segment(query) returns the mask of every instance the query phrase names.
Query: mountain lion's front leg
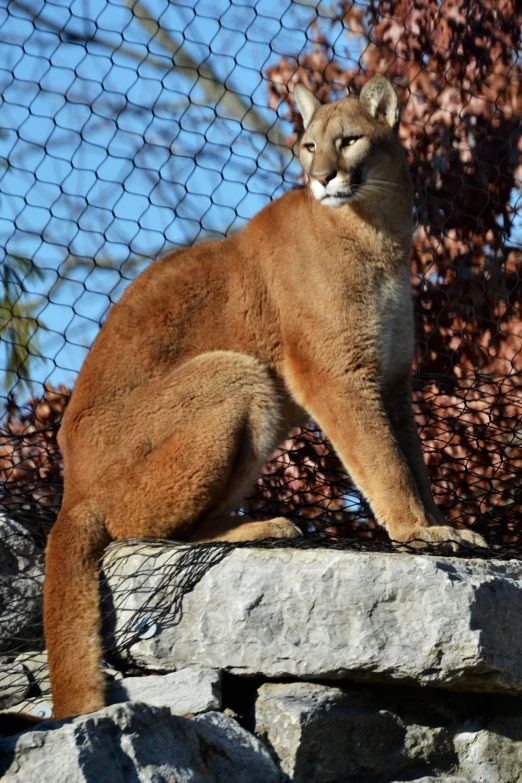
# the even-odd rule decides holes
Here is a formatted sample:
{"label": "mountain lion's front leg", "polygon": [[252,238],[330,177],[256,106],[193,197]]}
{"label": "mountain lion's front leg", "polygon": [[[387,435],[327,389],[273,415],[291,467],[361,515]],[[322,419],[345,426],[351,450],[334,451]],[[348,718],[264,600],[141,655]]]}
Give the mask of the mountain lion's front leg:
{"label": "mountain lion's front leg", "polygon": [[446,522],[435,502],[432,493],[428,474],[424,460],[421,443],[413,411],[411,385],[409,375],[395,379],[385,389],[383,395],[384,406],[400,449],[407,461],[414,478],[422,503],[433,524],[445,526]]}
{"label": "mountain lion's front leg", "polygon": [[379,523],[385,527],[392,540],[400,542],[416,541],[420,544],[443,541],[454,551],[462,545],[484,546],[483,539],[471,530],[458,530],[446,525],[433,525],[433,517],[427,512],[412,468],[394,432],[383,402],[379,381],[364,369],[343,374],[307,369],[303,365],[292,372],[292,387],[300,397],[300,401],[329,438],[353,480],[368,500]]}

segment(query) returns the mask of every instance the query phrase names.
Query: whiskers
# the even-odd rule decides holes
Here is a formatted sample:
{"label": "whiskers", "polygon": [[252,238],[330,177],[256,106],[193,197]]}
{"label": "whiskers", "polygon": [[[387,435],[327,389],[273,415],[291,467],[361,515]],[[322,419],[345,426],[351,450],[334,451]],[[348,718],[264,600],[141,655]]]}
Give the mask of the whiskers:
{"label": "whiskers", "polygon": [[382,180],[371,178],[364,182],[359,187],[359,193],[372,194],[379,196],[390,195],[397,195],[404,191],[404,186],[387,180]]}

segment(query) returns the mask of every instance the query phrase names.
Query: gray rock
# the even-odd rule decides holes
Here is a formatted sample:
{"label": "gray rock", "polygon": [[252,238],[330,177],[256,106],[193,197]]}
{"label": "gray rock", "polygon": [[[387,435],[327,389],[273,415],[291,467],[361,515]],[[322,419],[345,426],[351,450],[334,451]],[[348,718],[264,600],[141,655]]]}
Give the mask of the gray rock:
{"label": "gray rock", "polygon": [[283,684],[265,684],[260,687],[255,705],[255,731],[267,744],[291,783],[338,783],[362,783],[368,781],[409,781],[420,778],[426,783],[430,781],[485,783],[522,783],[522,704],[518,698],[500,697],[493,694],[461,694],[400,686],[371,686],[353,683],[340,688],[300,682]]}
{"label": "gray rock", "polygon": [[38,693],[42,696],[50,695],[50,688],[49,671],[46,652],[25,652],[13,658],[13,654],[0,658],[0,711],[18,705],[26,700],[30,690],[33,697]]}
{"label": "gray rock", "polygon": [[15,661],[23,666],[32,685],[37,687],[41,695],[50,695],[50,677],[47,656],[47,651],[37,652],[39,651],[30,651],[17,656]]}
{"label": "gray rock", "polygon": [[475,783],[472,780],[459,777],[436,777],[428,776],[417,779],[413,781],[395,781],[392,783]]}
{"label": "gray rock", "polygon": [[49,670],[46,651],[41,652],[33,651],[20,654],[13,659],[11,655],[0,659],[0,711],[13,710],[17,712],[26,712],[42,717],[48,718],[52,716],[52,703],[50,699],[50,687]]}
{"label": "gray rock", "polygon": [[19,783],[83,783],[87,780],[99,783],[244,783],[279,783],[279,771],[260,742],[250,735],[233,720],[222,715],[209,713],[192,720],[172,715],[167,708],[157,708],[137,703],[129,703],[109,707],[96,713],[62,721],[46,723],[33,730],[0,742],[0,775],[4,775],[3,780]]}
{"label": "gray rock", "polygon": [[4,710],[0,710],[0,714],[5,713],[11,714],[24,713],[47,720],[51,719],[53,715],[53,707],[52,702],[50,699],[40,696],[24,699]]}
{"label": "gray rock", "polygon": [[0,511],[0,653],[19,652],[34,649],[42,650],[44,645],[42,622],[42,597],[44,566],[44,554],[41,546],[28,528],[11,517],[5,511]]}
{"label": "gray rock", "polygon": [[396,554],[382,554],[318,549],[202,548],[171,544],[153,545],[141,542],[137,545],[121,544],[110,547],[104,559],[112,634],[119,655],[144,667],[164,671],[193,666],[207,666],[249,676],[331,679],[354,678],[383,679],[473,690],[522,690],[522,564],[518,561],[501,562]]}
{"label": "gray rock", "polygon": [[293,783],[335,783],[341,780],[357,783],[403,772],[429,771],[436,764],[439,768],[449,763],[452,750],[450,734],[442,727],[417,724],[408,715],[401,715],[397,707],[390,709],[385,705],[376,706],[373,691],[366,689],[353,691],[308,683],[264,684],[259,690],[255,708],[255,731],[272,749],[284,772]]}
{"label": "gray rock", "polygon": [[29,692],[30,686],[29,678],[25,669],[20,663],[13,661],[14,662],[0,664],[0,710],[9,707],[23,700]]}
{"label": "gray rock", "polygon": [[522,783],[522,710],[518,715],[494,716],[484,716],[468,723],[455,737],[455,748],[458,754],[460,771],[475,783]]}
{"label": "gray rock", "polygon": [[218,712],[213,712],[197,716],[194,721],[202,748],[202,755],[214,772],[216,781],[226,783],[235,781],[242,783],[257,781],[261,783],[280,783],[280,771],[264,746],[256,737],[240,727],[235,720]]}
{"label": "gray rock", "polygon": [[107,698],[109,705],[125,701],[139,701],[152,706],[166,706],[175,714],[182,715],[188,713],[196,714],[221,709],[221,674],[219,670],[209,669],[191,668],[165,675],[154,675],[142,677],[129,677],[109,682],[107,690]]}

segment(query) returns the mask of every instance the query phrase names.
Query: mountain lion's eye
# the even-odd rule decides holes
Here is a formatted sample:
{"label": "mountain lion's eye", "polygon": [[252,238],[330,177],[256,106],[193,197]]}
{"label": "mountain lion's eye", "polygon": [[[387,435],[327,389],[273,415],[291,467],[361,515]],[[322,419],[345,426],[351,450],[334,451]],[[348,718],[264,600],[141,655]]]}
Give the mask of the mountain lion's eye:
{"label": "mountain lion's eye", "polygon": [[311,142],[303,144],[303,147],[308,151],[312,153],[315,151],[315,143]]}
{"label": "mountain lion's eye", "polygon": [[349,137],[344,137],[341,142],[341,148],[346,148],[346,147],[354,145],[358,139],[361,137],[353,136],[347,136]]}

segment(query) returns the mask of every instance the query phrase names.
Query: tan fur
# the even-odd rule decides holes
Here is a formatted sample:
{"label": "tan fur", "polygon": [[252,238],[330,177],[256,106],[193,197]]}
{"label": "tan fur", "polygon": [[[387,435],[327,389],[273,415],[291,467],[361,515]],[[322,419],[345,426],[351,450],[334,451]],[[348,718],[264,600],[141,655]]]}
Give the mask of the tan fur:
{"label": "tan fur", "polygon": [[104,686],[99,664],[101,658],[98,561],[108,541],[136,537],[174,538],[189,541],[261,539],[270,536],[296,536],[297,528],[284,519],[249,524],[228,515],[260,472],[263,463],[292,427],[313,418],[326,433],[381,523],[395,541],[451,539],[456,544],[482,542],[475,534],[431,525],[444,523],[432,498],[411,408],[409,378],[413,346],[413,323],[409,279],[412,197],[407,165],[394,128],[397,104],[392,87],[382,76],[367,84],[361,100],[345,99],[323,107],[302,87],[296,95],[307,126],[300,156],[311,187],[287,194],[261,211],[240,235],[173,253],[153,263],[114,306],[81,371],[60,432],[65,468],[65,493],[61,512],[49,540],[45,589],[45,624],[56,718],[96,710],[104,705]]}

